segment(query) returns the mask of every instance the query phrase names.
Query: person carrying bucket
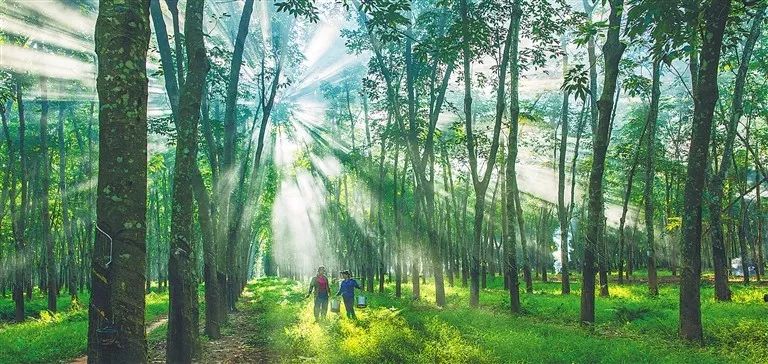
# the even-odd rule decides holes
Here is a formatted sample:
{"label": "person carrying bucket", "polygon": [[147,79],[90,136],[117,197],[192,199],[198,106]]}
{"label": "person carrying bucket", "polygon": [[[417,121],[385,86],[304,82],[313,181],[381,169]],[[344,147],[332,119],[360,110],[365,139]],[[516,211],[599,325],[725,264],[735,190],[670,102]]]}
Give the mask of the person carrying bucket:
{"label": "person carrying bucket", "polygon": [[330,285],[329,280],[325,275],[325,267],[321,265],[318,269],[317,275],[312,278],[309,287],[309,291],[306,296],[308,298],[314,290],[315,295],[314,306],[314,312],[315,320],[317,321],[321,318],[326,318],[328,307],[328,302],[330,294]]}
{"label": "person carrying bucket", "polygon": [[342,296],[344,304],[346,311],[347,317],[351,319],[356,319],[354,308],[354,288],[361,289],[358,283],[355,279],[351,278],[351,273],[347,270],[341,272],[342,277],[343,279],[340,285],[340,288],[336,296]]}

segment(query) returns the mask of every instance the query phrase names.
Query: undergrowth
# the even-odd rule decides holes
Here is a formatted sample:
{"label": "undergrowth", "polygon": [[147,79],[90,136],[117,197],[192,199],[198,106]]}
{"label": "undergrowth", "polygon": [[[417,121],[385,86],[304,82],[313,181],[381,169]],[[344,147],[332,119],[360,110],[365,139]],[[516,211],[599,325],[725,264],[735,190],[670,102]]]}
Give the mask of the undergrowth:
{"label": "undergrowth", "polygon": [[[303,299],[304,286],[288,280],[261,279],[252,286],[261,314],[257,319],[270,341],[263,343],[279,355],[281,362],[304,361],[327,363],[496,363],[529,362],[565,363],[582,362],[617,363],[642,363],[651,362],[674,363],[764,362],[768,359],[768,326],[764,319],[768,309],[758,301],[760,288],[732,285],[735,302],[719,303],[710,298],[711,287],[704,285],[702,291],[706,342],[704,347],[690,346],[676,339],[678,288],[664,285],[658,297],[650,297],[644,284],[612,286],[611,298],[598,298],[596,310],[598,321],[585,328],[576,321],[579,311],[579,285],[574,285],[572,295],[559,295],[559,283],[535,283],[535,294],[522,294],[524,315],[510,315],[508,297],[498,279],[481,292],[481,309],[468,308],[467,288],[447,287],[448,307],[441,309],[433,305],[433,285],[421,285],[422,301],[393,298],[390,285],[382,294],[367,293],[370,307],[358,310],[358,321],[353,321],[332,313],[319,323],[314,321],[311,299]],[[403,297],[410,297],[409,285],[404,285]]]}

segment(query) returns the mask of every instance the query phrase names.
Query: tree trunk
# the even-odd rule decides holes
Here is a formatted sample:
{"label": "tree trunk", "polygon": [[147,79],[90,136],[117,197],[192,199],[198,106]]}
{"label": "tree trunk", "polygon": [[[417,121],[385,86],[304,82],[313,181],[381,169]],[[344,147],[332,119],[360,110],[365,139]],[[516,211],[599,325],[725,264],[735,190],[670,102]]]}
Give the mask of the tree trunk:
{"label": "tree trunk", "polygon": [[618,280],[620,284],[624,284],[624,250],[626,239],[626,219],[628,212],[629,203],[631,196],[636,171],[639,164],[640,148],[645,138],[646,133],[648,129],[648,123],[649,117],[646,121],[637,144],[636,144],[630,169],[627,175],[627,184],[623,198],[622,209],[622,214],[620,218],[619,230],[618,275]]}
{"label": "tree trunk", "polygon": [[[594,36],[590,36],[587,43],[587,48],[589,67],[589,80],[590,84],[589,88],[590,112],[590,124],[593,134],[595,134],[598,126],[598,104],[597,95],[598,91],[597,72],[597,62],[598,64],[596,53],[595,38]],[[584,10],[589,21],[592,22],[593,13],[597,0],[582,0]],[[571,204],[573,204],[573,200],[571,200]]]}
{"label": "tree trunk", "polygon": [[[759,283],[764,274],[763,249],[763,220],[761,191],[760,186],[762,181],[756,185],[756,222],[757,228],[755,245],[756,279]],[[759,148],[759,141],[758,141],[755,149]],[[759,155],[759,150],[755,155]],[[756,164],[759,162],[755,159]]]}
{"label": "tree trunk", "polygon": [[[743,101],[747,75],[752,54],[757,40],[760,36],[765,8],[765,3],[757,10],[749,35],[745,40],[739,67],[736,75],[731,106],[732,111],[729,120],[726,137],[720,169],[712,178],[710,211],[720,211],[722,205],[724,182],[732,162],[734,144],[737,131],[738,123],[744,112]],[[728,287],[728,272],[729,264],[725,250],[720,213],[712,213],[711,232],[713,256],[715,267],[715,299],[719,301],[730,301],[731,293]],[[748,269],[744,268],[744,279],[748,281]],[[748,261],[742,258],[742,264],[745,268]]]}
{"label": "tree trunk", "polygon": [[66,179],[66,174],[67,158],[66,137],[64,125],[65,117],[64,118],[65,105],[62,103],[59,104],[58,127],[59,151],[59,188],[61,199],[62,231],[67,250],[67,284],[72,302],[78,302],[77,279],[77,274],[74,242],[71,223],[69,218],[68,197],[68,193]]}
{"label": "tree trunk", "polygon": [[[144,280],[146,259],[147,143],[147,111],[148,81],[146,73],[146,61],[150,37],[149,2],[136,0],[100,0],[95,34],[96,50],[98,61],[97,89],[101,108],[99,115],[100,144],[97,197],[97,235],[92,258],[92,291],[89,312],[88,361],[94,363],[131,362],[142,363],[147,362],[147,346],[145,332],[145,307]],[[105,339],[109,331],[116,331],[116,342],[109,346]]]}
{"label": "tree trunk", "polygon": [[[179,95],[179,87],[177,77],[174,73],[175,69],[165,22],[160,5],[160,0],[150,0],[150,12],[157,41],[166,89],[174,121],[178,117]],[[178,19],[176,14],[175,23]]]}
{"label": "tree trunk", "polygon": [[[235,162],[237,127],[236,113],[239,81],[245,43],[249,30],[249,26],[254,4],[254,0],[246,0],[240,20],[232,57],[226,93],[224,121],[224,148],[222,158],[222,173],[230,174],[235,172]],[[239,293],[237,287],[238,283],[236,278],[238,267],[236,263],[235,251],[238,241],[238,234],[239,224],[235,223],[238,218],[232,205],[239,203],[235,198],[234,189],[245,187],[241,186],[226,186],[224,190],[227,195],[223,200],[227,202],[224,208],[226,219],[221,220],[226,224],[227,248],[226,260],[227,272],[227,293],[229,310],[235,310],[235,298]]]}
{"label": "tree trunk", "polygon": [[[560,225],[561,275],[561,294],[570,294],[570,288],[569,265],[568,253],[569,241],[568,236],[569,230],[568,212],[565,201],[566,167],[567,144],[569,131],[569,99],[570,95],[568,91],[564,89],[561,112],[561,136],[559,152],[558,175],[558,217]],[[568,60],[565,35],[563,39],[563,75],[567,74]],[[594,45],[592,50],[594,53]],[[569,204],[573,204],[572,200]]]}
{"label": "tree trunk", "polygon": [[[173,39],[174,38],[176,62],[175,71],[177,75],[179,89],[185,82],[184,76],[186,63],[184,57],[184,52],[183,45],[184,37],[181,31],[179,12],[178,7],[178,0],[166,0],[166,3],[172,16],[172,22],[174,33]],[[167,71],[171,73],[171,70]]]}
{"label": "tree trunk", "polygon": [[609,133],[613,104],[621,57],[626,46],[619,41],[623,4],[622,0],[609,0],[610,5],[609,28],[603,49],[605,66],[605,75],[601,97],[598,103],[599,112],[598,125],[593,140],[593,159],[589,181],[589,195],[587,229],[584,251],[583,272],[583,282],[581,296],[580,321],[587,323],[594,323],[595,279],[595,259],[597,251],[602,245],[605,221],[604,212],[603,177],[605,167],[606,153],[609,142]]}
{"label": "tree trunk", "polygon": [[51,312],[56,312],[56,307],[58,291],[58,280],[56,272],[53,240],[51,236],[51,218],[49,210],[49,193],[51,180],[50,175],[50,160],[48,138],[48,126],[49,104],[47,97],[47,81],[43,78],[41,81],[41,95],[40,138],[40,143],[41,155],[40,166],[42,170],[41,177],[40,195],[41,241],[41,246],[44,250],[45,254],[45,266],[47,297],[47,309]]}
{"label": "tree trunk", "polygon": [[[400,207],[400,201],[398,198],[398,191],[399,169],[398,167],[400,147],[394,142],[395,153],[394,160],[394,174],[393,179],[394,183],[393,198],[393,207],[395,222],[395,297],[400,298],[402,294],[402,263],[403,261],[401,228],[402,230],[402,211]],[[402,181],[403,187],[403,195],[401,195],[404,199],[405,185],[405,176],[407,167],[404,164]]]}
{"label": "tree trunk", "polygon": [[217,262],[217,242],[215,238],[214,227],[214,222],[211,216],[211,202],[199,170],[196,166],[195,174],[192,181],[194,193],[198,206],[198,218],[203,237],[204,265],[203,271],[204,275],[206,312],[205,319],[205,334],[212,339],[217,339],[221,337],[220,331],[221,319],[222,314],[226,314],[224,306],[221,305],[222,301],[219,298],[222,293],[217,276],[218,269]]}
{"label": "tree trunk", "polygon": [[203,22],[204,0],[188,0],[185,15],[185,42],[189,64],[186,80],[179,101],[179,116],[177,122],[177,139],[174,169],[169,264],[169,310],[167,356],[169,362],[191,362],[193,356],[198,348],[199,314],[197,291],[198,285],[196,251],[193,223],[193,185],[197,169],[198,127],[203,90],[209,66],[204,43]]}
{"label": "tree trunk", "polygon": [[[503,116],[504,105],[500,106],[497,97],[497,115],[492,137],[490,152],[488,156],[483,177],[478,169],[478,161],[473,128],[471,59],[472,55],[470,44],[470,26],[468,0],[461,0],[460,5],[461,21],[463,34],[462,49],[464,77],[464,120],[466,136],[466,145],[469,157],[469,161],[475,195],[475,209],[473,243],[473,248],[471,254],[471,273],[470,306],[479,307],[479,280],[481,259],[482,229],[485,204],[485,196],[495,164],[498,151],[502,117],[498,116],[500,109]],[[506,38],[500,69],[499,89],[504,89],[504,78],[509,61],[512,23],[510,25],[510,31]]]}
{"label": "tree trunk", "polygon": [[691,141],[685,186],[681,244],[682,248],[680,295],[680,337],[686,340],[701,342],[703,337],[700,302],[702,202],[709,156],[709,148],[714,108],[718,97],[718,69],[724,32],[731,6],[731,0],[713,0],[704,14],[704,35],[700,55],[700,67],[694,80],[697,85],[694,89],[694,112]]}
{"label": "tree trunk", "polygon": [[[26,245],[26,209],[28,198],[27,181],[25,140],[26,128],[22,87],[20,81],[17,80],[15,87],[18,113],[19,119],[19,128],[18,132],[19,142],[19,170],[20,190],[21,200],[16,213],[13,211],[15,203],[11,204],[12,214],[14,217],[15,259],[14,281],[13,285],[12,294],[15,305],[15,322],[21,322],[25,320],[25,311],[24,290],[26,271],[26,261],[25,257]],[[12,193],[12,201],[15,201],[15,193]],[[9,158],[14,154],[9,150]],[[12,187],[15,191],[15,183]]]}
{"label": "tree trunk", "polygon": [[648,276],[649,294],[652,296],[658,296],[658,284],[656,268],[655,238],[654,229],[654,185],[656,169],[655,165],[656,153],[656,133],[659,109],[660,89],[661,57],[657,56],[653,61],[652,72],[652,79],[651,100],[646,125],[647,130],[646,147],[647,154],[645,166],[645,186],[644,190],[645,212],[645,221],[646,239],[648,246]]}

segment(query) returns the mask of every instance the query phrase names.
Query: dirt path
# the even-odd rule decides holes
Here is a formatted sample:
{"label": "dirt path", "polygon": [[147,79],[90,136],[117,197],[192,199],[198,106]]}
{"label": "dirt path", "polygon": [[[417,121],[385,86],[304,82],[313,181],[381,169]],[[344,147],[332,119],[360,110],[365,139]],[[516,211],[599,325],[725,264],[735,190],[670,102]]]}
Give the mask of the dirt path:
{"label": "dirt path", "polygon": [[[148,335],[159,327],[166,323],[167,323],[168,319],[166,317],[162,317],[150,324],[145,330],[146,334]],[[70,364],[86,364],[87,362],[87,356],[82,356],[70,362]]]}
{"label": "dirt path", "polygon": [[[273,363],[277,359],[274,354],[265,350],[269,339],[265,337],[263,330],[260,326],[260,317],[265,309],[261,300],[257,299],[253,292],[246,289],[241,299],[239,311],[232,313],[228,316],[229,322],[221,328],[222,338],[215,340],[210,340],[201,335],[201,350],[194,363],[238,364],[243,363]],[[149,363],[166,363],[166,340],[161,340],[149,348]]]}
{"label": "dirt path", "polygon": [[258,324],[257,318],[263,310],[255,303],[249,303],[249,307],[244,308],[230,315],[228,325],[222,329],[222,338],[204,343],[201,353],[195,362],[202,363],[268,363],[275,362],[275,358],[265,349],[267,340],[264,336]]}

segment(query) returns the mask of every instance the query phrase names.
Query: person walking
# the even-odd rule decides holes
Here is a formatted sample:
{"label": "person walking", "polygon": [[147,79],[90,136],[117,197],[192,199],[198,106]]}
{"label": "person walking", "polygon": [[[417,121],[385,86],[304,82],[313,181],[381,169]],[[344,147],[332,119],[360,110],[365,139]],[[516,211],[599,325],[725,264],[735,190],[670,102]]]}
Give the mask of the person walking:
{"label": "person walking", "polygon": [[310,283],[308,292],[306,296],[307,298],[314,292],[315,296],[314,303],[314,315],[316,321],[327,316],[328,304],[330,293],[330,284],[328,279],[325,274],[325,266],[320,266],[317,271],[317,275],[313,277]]}
{"label": "person walking", "polygon": [[356,319],[354,308],[355,301],[354,298],[354,288],[361,289],[358,283],[355,279],[351,278],[351,273],[347,270],[341,272],[342,278],[343,279],[340,285],[340,288],[336,296],[342,296],[344,304],[346,310],[347,318]]}

